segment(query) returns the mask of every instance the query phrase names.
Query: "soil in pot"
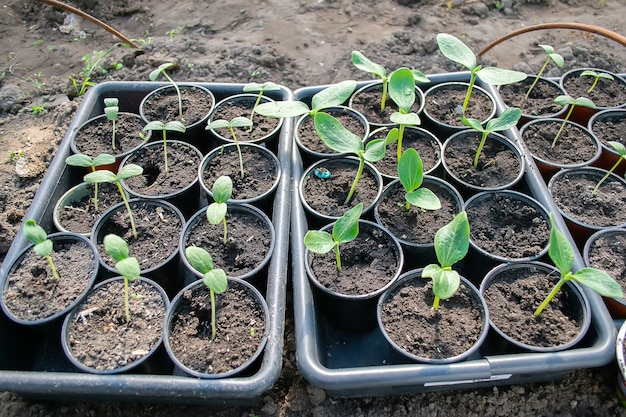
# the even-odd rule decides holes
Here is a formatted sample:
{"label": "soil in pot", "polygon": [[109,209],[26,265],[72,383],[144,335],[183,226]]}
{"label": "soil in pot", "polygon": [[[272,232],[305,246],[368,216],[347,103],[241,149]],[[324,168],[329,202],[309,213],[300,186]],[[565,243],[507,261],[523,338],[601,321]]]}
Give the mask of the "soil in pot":
{"label": "soil in pot", "polygon": [[[220,102],[216,107],[210,117],[210,121],[214,121],[222,119],[230,121],[237,117],[245,117],[249,119],[258,95],[250,94],[248,95],[237,95],[236,99]],[[269,135],[276,131],[280,124],[282,119],[268,117],[255,113],[253,117],[253,125],[250,131],[248,127],[240,128],[234,128],[235,134],[239,142],[248,142],[257,141],[263,138],[269,139]],[[216,133],[232,142],[232,136],[229,129],[225,128],[223,129],[215,129]],[[261,103],[270,101],[265,98]]]}
{"label": "soil in pot", "polygon": [[522,111],[523,117],[550,117],[564,110],[563,106],[558,105],[553,101],[557,96],[565,94],[558,84],[545,78],[540,77],[538,81],[533,88],[528,98],[525,98],[526,93],[537,77],[531,76],[517,83],[500,86],[498,90],[504,102],[509,107],[519,107]]}
{"label": "soil in pot", "polygon": [[215,304],[217,333],[215,339],[211,341],[211,308],[209,290],[203,285],[186,290],[173,308],[172,319],[169,329],[169,349],[180,362],[193,371],[204,374],[224,374],[241,366],[256,354],[264,340],[267,331],[264,312],[249,288],[235,281],[229,279],[229,288],[223,293],[215,295]]}
{"label": "soil in pot", "polygon": [[[465,127],[461,120],[460,115],[457,110],[458,106],[463,104],[467,90],[468,85],[461,83],[452,83],[439,86],[426,92],[424,112],[432,120],[448,125],[458,127]],[[492,116],[494,108],[494,103],[490,96],[482,91],[475,87],[472,91],[468,105],[464,115],[468,118],[474,118],[481,121],[486,121]]]}
{"label": "soil in pot", "polygon": [[229,176],[233,183],[231,200],[249,200],[264,195],[275,186],[279,175],[279,168],[278,161],[269,154],[266,148],[242,144],[240,146],[244,169],[244,177],[241,177],[240,162],[236,146],[226,146],[213,151],[213,157],[202,165],[201,179],[205,190],[211,190],[216,180],[221,176]]}
{"label": "soil in pot", "polygon": [[122,155],[127,154],[138,147],[143,145],[144,141],[139,134],[148,135],[143,130],[145,123],[138,114],[130,113],[120,112],[116,118],[115,143],[115,150],[112,146],[113,130],[112,121],[108,120],[104,115],[90,120],[80,127],[76,132],[73,141],[73,146],[75,153],[82,153],[92,157],[96,157],[100,154],[105,153],[115,155]]}
{"label": "soil in pot", "polygon": [[78,200],[74,200],[60,208],[58,215],[58,220],[65,230],[75,233],[88,235],[91,231],[95,223],[101,214],[114,205],[122,201],[119,191],[116,185],[111,183],[102,183],[98,185],[98,210],[96,211],[93,201],[94,195],[93,188],[95,187],[91,184],[85,184],[91,192]]}
{"label": "soil in pot", "polygon": [[530,203],[530,198],[518,193],[510,192],[493,192],[485,194],[480,194],[466,202],[466,209],[470,226],[470,236],[471,242],[489,254],[505,259],[519,259],[536,257],[546,250],[549,240],[550,230],[547,213]]}
{"label": "soil in pot", "polygon": [[577,337],[581,330],[581,318],[580,305],[575,294],[564,285],[537,318],[534,312],[550,292],[559,279],[558,271],[547,273],[539,268],[507,269],[506,274],[500,273],[483,293],[489,309],[490,319],[495,326],[511,338],[530,346],[545,347],[555,347],[565,345]]}
{"label": "soil in pot", "polygon": [[64,336],[69,350],[74,359],[85,366],[100,371],[113,371],[130,366],[150,353],[161,341],[164,318],[168,303],[157,287],[140,278],[129,284],[129,304],[131,319],[130,323],[126,322],[124,296],[124,279],[113,279],[94,289],[89,295],[66,320]]}
{"label": "soil in pot", "polygon": [[[588,90],[592,87],[595,78],[591,76],[579,76],[586,69],[576,69],[564,74],[561,81],[562,86],[568,95],[575,98],[580,97],[586,97],[592,100],[596,106],[601,108],[622,106],[626,104],[626,82],[612,73],[614,80],[600,78],[597,84],[589,94]],[[598,68],[595,73],[605,73],[607,72]]]}
{"label": "soil in pot", "polygon": [[[602,152],[599,159],[593,165],[609,170],[617,163],[619,157],[618,153],[607,143],[611,141],[619,142],[626,146],[626,137],[623,132],[626,132],[626,110],[606,110],[595,114],[590,120],[588,127],[592,134],[594,134],[599,141],[602,147]],[[617,175],[623,176],[626,171],[626,163],[621,162],[614,171]]]}
{"label": "soil in pot", "polygon": [[550,192],[559,209],[567,217],[583,224],[598,228],[622,225],[626,224],[626,183],[618,177],[614,175],[609,176],[601,185],[596,193],[592,195],[593,190],[606,171],[590,168],[585,169],[567,170],[559,173],[552,179],[549,185]]}
{"label": "soil in pot", "polygon": [[[441,159],[441,145],[438,139],[428,131],[420,128],[406,127],[404,131],[402,144],[403,152],[409,148],[414,148],[418,153],[422,161],[424,174],[428,174],[434,170],[440,165]],[[385,156],[382,160],[372,163],[383,176],[390,178],[397,178],[398,175],[397,170],[397,141],[386,147]],[[390,129],[388,128],[380,128],[375,131],[369,136],[368,141],[378,139],[385,139]]]}
{"label": "soil in pot", "polygon": [[602,270],[618,281],[624,291],[626,291],[626,229],[612,229],[598,234],[596,238],[588,241],[589,245],[585,246],[585,260],[588,266]]}
{"label": "soil in pot", "polygon": [[[397,112],[398,108],[394,101],[387,95],[385,109],[381,110],[382,90],[382,83],[379,82],[372,85],[361,89],[354,93],[350,100],[350,107],[362,114],[370,124],[381,125],[392,124],[390,117],[393,113]],[[411,112],[420,113],[423,106],[422,93],[416,90],[415,98],[415,102],[411,108]]]}
{"label": "soil in pot", "polygon": [[[325,154],[333,154],[337,153],[325,145],[317,134],[313,120],[310,116],[305,115],[302,120],[298,125],[297,133],[298,137],[299,145],[313,152]],[[367,132],[366,121],[356,115],[350,108],[338,107],[337,108],[325,109],[323,111],[335,117],[346,129],[360,138],[365,138]]]}
{"label": "soil in pot", "polygon": [[358,167],[358,160],[342,158],[338,159],[331,158],[323,161],[316,165],[318,170],[322,169],[330,172],[330,177],[326,178],[317,175],[313,172],[303,177],[300,189],[301,195],[303,199],[311,209],[326,216],[337,218],[343,215],[346,211],[360,203],[364,204],[364,212],[375,203],[378,197],[382,186],[375,175],[374,170],[369,171],[367,163],[351,200],[345,205],[345,200],[354,181]]}
{"label": "soil in pot", "polygon": [[213,225],[209,223],[203,211],[194,216],[188,223],[189,230],[185,231],[183,246],[187,247],[192,245],[200,247],[209,252],[213,260],[215,267],[223,269],[229,277],[237,277],[249,273],[265,261],[272,248],[272,232],[268,227],[268,222],[253,211],[234,209],[235,205],[231,205],[226,215],[227,229],[227,244],[223,242],[224,233],[223,224]]}
{"label": "soil in pot", "polygon": [[164,88],[150,94],[145,98],[141,105],[142,116],[148,121],[159,121],[166,122],[176,120],[181,122],[188,127],[202,121],[207,118],[210,111],[213,107],[215,103],[212,95],[204,89],[191,85],[179,85],[182,102],[183,115],[180,118],[178,96],[176,90],[172,87]]}
{"label": "soil in pot", "polygon": [[380,319],[389,338],[403,350],[419,358],[432,359],[443,359],[456,357],[468,351],[481,337],[484,331],[486,317],[482,306],[477,302],[477,298],[466,285],[461,285],[454,296],[446,300],[441,300],[438,310],[433,310],[434,295],[432,289],[432,281],[418,277],[405,281],[391,292],[389,296],[384,299],[380,313]]}
{"label": "soil in pot", "polygon": [[32,249],[28,251],[18,266],[9,272],[6,278],[7,281],[2,293],[4,306],[10,310],[13,316],[24,321],[32,321],[41,320],[61,312],[79,298],[94,281],[94,267],[97,267],[92,247],[85,241],[59,237],[58,239],[52,238],[54,250],[50,255],[56,267],[60,278],[58,280],[54,278],[48,261],[35,253]]}
{"label": "soil in pot", "polygon": [[123,165],[136,164],[143,168],[143,175],[125,179],[124,183],[127,189],[138,195],[145,196],[161,196],[177,192],[191,186],[197,179],[197,170],[201,160],[201,154],[194,147],[183,142],[175,141],[167,141],[168,171],[165,170],[164,148],[162,142],[154,143],[135,152],[123,161]]}
{"label": "soil in pot", "polygon": [[520,174],[523,168],[521,159],[512,148],[497,140],[492,139],[494,134],[489,135],[480,154],[476,169],[473,164],[476,152],[480,142],[481,133],[469,130],[458,133],[448,139],[444,145],[443,156],[444,167],[454,178],[475,188],[493,189],[511,186],[520,178]]}

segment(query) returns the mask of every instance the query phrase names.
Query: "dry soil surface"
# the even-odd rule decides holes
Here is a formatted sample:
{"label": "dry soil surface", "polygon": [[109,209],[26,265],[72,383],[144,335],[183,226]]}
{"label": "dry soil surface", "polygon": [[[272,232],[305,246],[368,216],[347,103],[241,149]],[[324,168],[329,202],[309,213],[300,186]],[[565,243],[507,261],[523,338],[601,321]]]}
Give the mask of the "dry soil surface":
{"label": "dry soil surface", "polygon": [[[361,0],[249,0],[217,1],[114,0],[110,1],[74,0],[72,4],[114,27],[141,46],[142,50],[114,46],[119,40],[93,24],[36,1],[0,0],[0,217],[0,260],[5,254],[80,101],[69,77],[82,84],[88,67],[112,48],[90,73],[90,81],[121,80],[148,80],[149,72],[163,62],[173,61],[179,65],[173,75],[178,81],[230,82],[273,81],[295,89],[306,86],[327,84],[349,78],[367,80],[372,78],[351,66],[350,51],[357,49],[389,69],[406,66],[429,73],[460,70],[438,53],[434,39],[438,32],[449,32],[461,38],[477,52],[491,41],[522,27],[546,22],[581,22],[624,33],[625,0]],[[292,312],[288,308],[283,371],[279,380],[256,407],[224,407],[76,402],[47,402],[23,399],[11,393],[0,393],[0,416],[286,416],[502,416],[522,415],[545,416],[626,416],[615,396],[616,369],[613,363],[599,369],[575,371],[561,381],[480,389],[377,398],[335,399],[308,383],[297,370]],[[626,48],[601,36],[570,30],[535,31],[503,43],[483,55],[483,63],[535,73],[544,61],[538,44],[552,44],[567,60],[564,69],[549,68],[548,75],[557,76],[569,68],[592,66],[620,73],[626,72]]]}

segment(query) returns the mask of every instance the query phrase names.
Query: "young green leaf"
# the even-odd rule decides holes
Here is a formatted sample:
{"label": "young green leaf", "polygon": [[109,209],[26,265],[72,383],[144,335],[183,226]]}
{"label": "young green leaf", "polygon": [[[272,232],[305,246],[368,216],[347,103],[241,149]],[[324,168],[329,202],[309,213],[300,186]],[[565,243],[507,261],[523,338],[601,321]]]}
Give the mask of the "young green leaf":
{"label": "young green leaf", "polygon": [[589,99],[585,97],[580,97],[576,99],[566,95],[560,95],[555,98],[554,101],[557,105],[565,106],[570,105],[569,110],[560,127],[551,145],[551,148],[554,148],[558,139],[571,115],[576,105],[577,106],[581,106],[589,108],[594,109],[596,108],[595,104]]}
{"label": "young green leaf", "polygon": [[386,77],[386,71],[384,67],[380,65],[373,62],[367,58],[359,51],[354,50],[351,54],[351,58],[353,65],[360,70],[370,73],[384,80]]}
{"label": "young green leaf", "polygon": [[413,73],[407,68],[400,68],[392,73],[389,82],[389,95],[398,107],[401,113],[408,114],[415,101],[415,79]]}
{"label": "young green leaf", "polygon": [[615,141],[608,141],[607,143],[619,154],[619,158],[611,168],[601,179],[596,185],[593,190],[591,194],[595,195],[601,185],[614,171],[617,167],[622,161],[622,160],[626,159],[626,147],[622,143]]}
{"label": "young green leaf", "polygon": [[613,76],[607,73],[603,73],[601,72],[599,73],[592,70],[586,70],[582,72],[581,71],[580,77],[586,76],[590,76],[594,78],[594,80],[591,86],[587,91],[588,94],[592,92],[600,79],[613,80],[615,80]]}
{"label": "young green leaf", "polygon": [[58,280],[60,278],[55,265],[50,255],[53,251],[53,243],[47,236],[45,230],[32,219],[28,219],[25,223],[23,228],[23,232],[29,242],[30,242],[34,245],[33,250],[39,256],[46,258],[50,266],[54,278]]}
{"label": "young green leaf", "polygon": [[425,188],[420,188],[423,181],[423,166],[422,161],[417,151],[412,148],[408,148],[403,154],[398,165],[398,175],[401,183],[406,191],[405,196],[405,208],[408,212],[411,204],[425,210],[437,210],[441,208],[441,203],[437,196],[429,189]]}
{"label": "young green leaf", "polygon": [[470,71],[474,70],[477,66],[476,57],[473,51],[457,38],[451,35],[444,33],[439,33],[436,37],[439,49],[444,56],[448,59],[461,65]]}
{"label": "young green leaf", "polygon": [[549,239],[549,247],[548,254],[553,263],[561,273],[561,277],[564,278],[566,274],[570,272],[574,262],[574,252],[572,247],[564,235],[559,231],[554,222],[554,218],[550,212],[551,233]]}
{"label": "young green leaf", "polygon": [[224,232],[223,235],[223,243],[227,244],[227,225],[226,221],[227,207],[227,201],[231,198],[233,186],[232,180],[227,176],[220,176],[215,182],[212,188],[214,202],[209,205],[206,210],[206,216],[209,223],[214,224],[222,223]]}
{"label": "young green leaf", "polygon": [[104,237],[103,242],[107,254],[117,261],[115,267],[124,279],[125,314],[127,324],[131,321],[129,302],[129,292],[128,283],[133,281],[139,278],[141,272],[139,263],[135,257],[129,257],[128,254],[129,254],[127,244],[123,239],[118,236],[113,234],[109,234]]}
{"label": "young green leaf", "polygon": [[173,86],[176,92],[178,97],[179,117],[183,118],[182,98],[179,87],[168,74],[166,71],[167,70],[174,67],[174,63],[165,63],[160,65],[157,69],[153,70],[149,75],[149,79],[152,81],[156,81],[156,80],[161,73]]}
{"label": "young green leaf", "polygon": [[128,246],[122,238],[114,234],[106,235],[103,241],[106,253],[112,258],[117,261],[121,261],[129,257],[129,253]]}
{"label": "young green leaf", "polygon": [[312,111],[315,112],[319,111],[325,108],[340,106],[348,100],[356,88],[357,84],[355,80],[346,80],[332,85],[322,90],[314,95],[311,102]]}
{"label": "young green leaf", "polygon": [[537,83],[550,61],[553,61],[557,67],[561,68],[564,64],[564,60],[562,56],[554,52],[554,48],[549,45],[539,45],[540,49],[541,47],[547,55],[547,57],[542,67],[535,77],[535,79],[527,91],[525,95],[525,100],[529,97],[531,92]]}

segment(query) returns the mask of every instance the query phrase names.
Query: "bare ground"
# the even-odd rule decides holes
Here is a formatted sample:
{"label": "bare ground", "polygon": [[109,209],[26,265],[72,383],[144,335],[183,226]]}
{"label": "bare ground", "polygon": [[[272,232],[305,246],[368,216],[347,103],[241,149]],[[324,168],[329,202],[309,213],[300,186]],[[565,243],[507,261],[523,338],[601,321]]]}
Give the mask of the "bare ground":
{"label": "bare ground", "polygon": [[[521,27],[546,22],[582,22],[623,33],[626,0],[503,0],[504,10],[496,10],[495,1],[321,0],[291,2],[287,0],[182,1],[174,2],[155,0],[98,2],[91,0],[77,0],[73,4],[112,26],[143,45],[143,52],[116,46],[91,75],[92,81],[119,80],[148,80],[148,73],[162,62],[175,61],[180,65],[174,75],[177,80],[224,82],[274,81],[294,89],[349,79],[370,80],[350,64],[350,51],[356,48],[391,70],[404,65],[429,73],[459,70],[437,53],[434,38],[438,32],[448,32],[464,39],[476,52],[491,41]],[[0,0],[0,126],[0,260],[6,252],[45,171],[79,103],[69,78],[74,77],[80,84],[84,78],[83,68],[95,59],[95,51],[105,51],[119,41],[91,23],[66,21],[66,13],[34,1]],[[626,416],[615,396],[616,371],[614,363],[599,369],[574,371],[562,381],[481,389],[378,398],[334,399],[307,382],[297,370],[292,311],[287,312],[286,343],[282,376],[257,407],[221,408],[216,407],[76,402],[48,402],[23,399],[11,393],[0,393],[0,416],[190,416],[194,415],[235,416],[494,416],[498,415],[575,416]],[[569,30],[537,31],[509,40],[485,54],[484,63],[535,73],[544,61],[536,44],[552,44],[566,59],[565,69],[550,69],[553,77],[572,67],[594,66],[620,73],[626,72],[626,48],[597,35]]]}

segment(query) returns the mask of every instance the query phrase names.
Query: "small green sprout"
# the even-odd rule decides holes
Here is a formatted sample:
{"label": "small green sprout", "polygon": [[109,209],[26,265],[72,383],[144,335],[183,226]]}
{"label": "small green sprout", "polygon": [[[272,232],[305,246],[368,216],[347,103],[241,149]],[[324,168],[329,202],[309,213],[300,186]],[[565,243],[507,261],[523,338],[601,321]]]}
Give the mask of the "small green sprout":
{"label": "small green sprout", "polygon": [[522,113],[519,108],[511,107],[513,108],[507,108],[498,118],[494,118],[488,121],[484,129],[481,124],[477,119],[467,118],[463,115],[461,117],[463,123],[482,134],[481,140],[478,147],[475,155],[473,164],[474,168],[477,168],[480,154],[483,148],[489,133],[507,130],[517,125]]}
{"label": "small green sprout", "polygon": [[504,85],[518,82],[525,79],[527,75],[521,72],[503,69],[495,67],[487,67],[483,68],[477,64],[476,56],[473,51],[457,38],[452,35],[444,33],[440,33],[436,37],[439,48],[443,55],[452,61],[461,65],[470,71],[471,76],[468,89],[462,105],[462,112],[466,112],[470,97],[477,77],[487,84],[494,85]]}
{"label": "small green sprout", "polygon": [[422,278],[433,278],[433,290],[434,296],[433,309],[437,311],[440,299],[447,299],[453,296],[460,286],[460,277],[458,273],[452,269],[452,265],[464,258],[468,251],[469,245],[470,227],[466,212],[462,211],[449,223],[437,231],[434,240],[434,245],[437,258],[439,264],[430,264],[425,267],[422,272]]}
{"label": "small green sprout", "polygon": [[560,273],[560,279],[549,294],[534,312],[534,316],[539,316],[543,310],[566,282],[572,280],[588,287],[604,297],[619,298],[623,298],[624,295],[620,285],[610,276],[604,271],[594,268],[587,267],[580,269],[574,273],[571,271],[574,261],[574,251],[570,243],[558,229],[555,224],[552,214],[550,214],[551,230],[548,254],[550,258]]}
{"label": "small green sprout", "polygon": [[540,78],[542,74],[545,70],[550,61],[554,62],[556,66],[560,68],[564,65],[564,61],[563,57],[559,54],[555,53],[553,47],[549,45],[537,45],[542,48],[547,55],[547,57],[542,67],[536,76],[535,79],[527,91],[524,98],[527,99]]}
{"label": "small green sprout", "polygon": [[103,241],[106,253],[116,261],[115,269],[124,277],[124,289],[125,311],[126,323],[130,323],[131,319],[129,301],[129,282],[133,282],[139,277],[141,272],[139,263],[135,257],[129,257],[129,252],[127,243],[120,237],[113,234],[109,234],[104,237]]}
{"label": "small green sprout", "polygon": [[185,248],[185,253],[192,267],[203,275],[203,282],[210,292],[211,312],[211,321],[212,333],[211,340],[215,339],[217,333],[216,322],[215,299],[215,295],[226,291],[228,287],[228,282],[226,274],[223,269],[218,269],[214,268],[212,259],[210,255],[205,249],[193,246]]}
{"label": "small green sprout", "polygon": [[592,191],[593,196],[598,190],[600,186],[609,176],[626,157],[626,147],[622,143],[615,141],[609,141],[608,144],[619,154],[619,158],[616,162],[597,184]]}
{"label": "small green sprout", "polygon": [[586,70],[582,72],[581,72],[580,76],[590,76],[594,78],[594,80],[591,86],[587,91],[588,94],[592,92],[595,87],[600,79],[614,80],[614,77],[608,73],[596,72],[592,70]]}
{"label": "small green sprout", "polygon": [[119,111],[119,106],[118,108],[119,100],[116,98],[105,98],[104,101],[105,108],[104,109],[105,114],[108,120],[112,121],[112,127],[113,125],[112,134],[112,149],[116,151],[116,143],[115,139],[116,133],[116,121]]}
{"label": "small green sprout", "polygon": [[171,131],[175,132],[184,133],[186,129],[182,122],[178,121],[172,121],[165,123],[158,121],[151,121],[142,129],[145,131],[162,131],[163,139],[164,155],[164,159],[165,173],[169,172],[168,166],[167,147],[167,131]]}
{"label": "small green sprout", "polygon": [[36,223],[34,219],[30,219],[25,222],[23,231],[28,241],[35,245],[33,248],[34,252],[38,255],[46,258],[51,268],[54,279],[58,280],[60,279],[55,265],[50,254],[53,252],[53,243],[47,236],[47,234],[43,228]]}
{"label": "small green sprout", "polygon": [[570,105],[569,110],[560,127],[551,145],[551,149],[555,146],[558,138],[562,132],[573,111],[576,106],[581,106],[586,107],[592,109],[596,108],[595,104],[589,99],[585,97],[580,97],[576,99],[566,95],[560,95],[555,98],[554,101],[557,105],[565,106]]}
{"label": "small green sprout", "polygon": [[359,230],[359,220],[364,205],[360,202],[358,205],[347,211],[334,223],[332,230],[332,235],[324,231],[307,231],[304,237],[304,243],[307,249],[314,253],[325,254],[334,249],[337,269],[341,273],[341,260],[339,247],[342,243],[346,243],[352,241],[358,236]]}
{"label": "small green sprout", "polygon": [[182,120],[183,115],[182,98],[180,90],[177,84],[173,80],[167,73],[166,70],[174,67],[176,65],[173,63],[164,63],[154,70],[149,74],[149,78],[151,81],[155,81],[161,73],[173,86],[176,92],[178,97],[179,111],[179,116]]}
{"label": "small green sprout", "polygon": [[402,155],[398,164],[398,176],[401,183],[405,190],[405,208],[407,212],[410,208],[410,204],[416,206],[424,210],[437,210],[441,208],[441,203],[437,196],[428,188],[420,188],[423,181],[423,163],[417,151],[412,148],[408,148]]}
{"label": "small green sprout", "polygon": [[[92,159],[92,158],[87,155],[81,154],[74,154],[66,158],[66,164],[71,166],[75,166],[87,168],[90,168],[92,173],[96,171],[96,167],[104,165],[109,165],[115,163],[115,157],[109,154],[101,154]],[[92,200],[94,204],[94,209],[97,213],[99,200],[98,197],[98,183],[94,183],[94,196]]]}
{"label": "small green sprout", "polygon": [[386,147],[386,141],[383,139],[372,140],[365,146],[360,138],[346,129],[335,117],[323,112],[321,112],[315,115],[316,129],[318,135],[327,147],[338,153],[354,153],[359,159],[359,165],[356,176],[344,203],[347,205],[352,198],[362,175],[366,160],[370,162],[375,162],[384,158]]}
{"label": "small green sprout", "polygon": [[219,176],[213,185],[212,191],[214,202],[209,205],[206,210],[206,215],[208,222],[215,225],[223,222],[223,243],[227,244],[227,224],[226,220],[227,206],[227,201],[231,198],[233,185],[231,178],[227,176]]}
{"label": "small green sprout", "polygon": [[415,79],[413,73],[407,68],[401,68],[393,72],[389,80],[389,96],[395,102],[398,107],[399,111],[394,113],[390,117],[391,121],[398,124],[399,128],[397,142],[397,161],[400,160],[402,153],[402,143],[405,126],[413,126],[421,124],[421,120],[417,114],[409,111],[415,102]]}
{"label": "small green sprout", "polygon": [[107,170],[98,170],[85,175],[83,180],[90,183],[112,183],[116,184],[121,195],[129,216],[133,237],[136,239],[138,235],[136,229],[134,220],[129,203],[120,181],[129,178],[143,174],[143,168],[134,164],[130,164],[122,167],[117,174]]}
{"label": "small green sprout", "polygon": [[[243,90],[245,92],[258,92],[258,95],[250,115],[249,120],[253,121],[254,116],[257,106],[259,105],[265,91],[273,91],[280,90],[280,86],[272,82],[266,82],[261,84],[254,82],[244,85]],[[249,133],[252,129],[251,125],[248,131]]]}
{"label": "small green sprout", "polygon": [[249,127],[253,126],[253,122],[249,119],[243,116],[239,116],[229,121],[222,119],[220,119],[213,121],[206,126],[205,130],[228,128],[235,143],[237,150],[239,159],[240,167],[240,175],[243,179],[245,174],[243,164],[243,159],[241,151],[239,142],[237,139],[234,128]]}

